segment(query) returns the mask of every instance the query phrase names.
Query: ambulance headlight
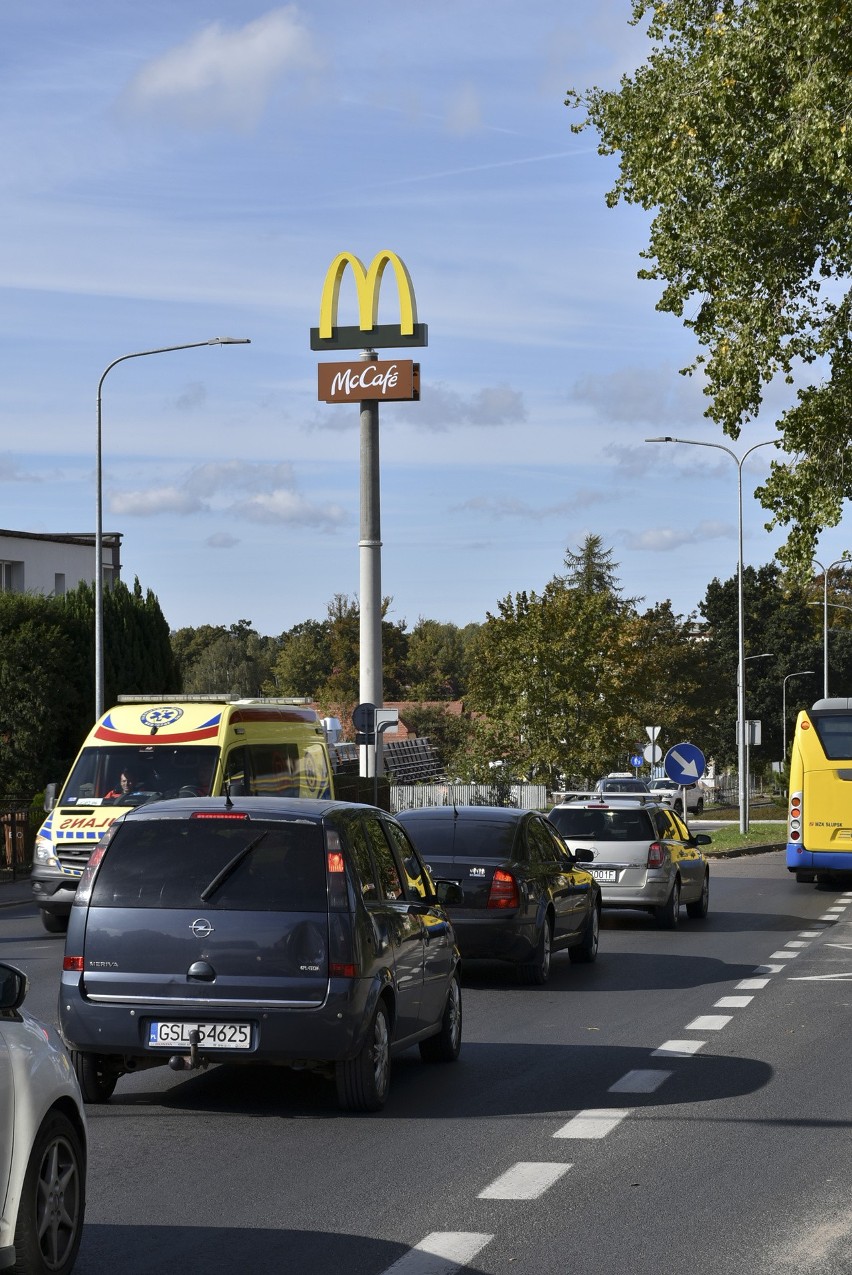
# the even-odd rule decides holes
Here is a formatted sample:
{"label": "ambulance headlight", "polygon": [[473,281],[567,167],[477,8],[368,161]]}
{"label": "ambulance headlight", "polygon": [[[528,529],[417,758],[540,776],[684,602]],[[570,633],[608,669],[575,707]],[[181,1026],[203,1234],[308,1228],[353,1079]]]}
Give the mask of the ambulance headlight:
{"label": "ambulance headlight", "polygon": [[50,863],[55,861],[55,857],[53,847],[50,840],[40,836],[36,838],[34,856],[35,863]]}

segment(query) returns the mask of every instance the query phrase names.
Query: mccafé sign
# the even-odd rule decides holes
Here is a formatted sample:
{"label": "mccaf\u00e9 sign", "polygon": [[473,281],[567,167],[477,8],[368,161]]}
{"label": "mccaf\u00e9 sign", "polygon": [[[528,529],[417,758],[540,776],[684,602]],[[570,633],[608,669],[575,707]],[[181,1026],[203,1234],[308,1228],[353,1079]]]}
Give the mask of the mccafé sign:
{"label": "mccaf\u00e9 sign", "polygon": [[373,400],[392,401],[419,399],[419,364],[408,360],[392,361],[376,361],[349,363],[318,363],[318,399],[330,403]]}
{"label": "mccaf\u00e9 sign", "polygon": [[[425,347],[428,343],[427,325],[418,323],[413,286],[405,264],[394,252],[384,250],[376,254],[368,268],[353,253],[343,252],[335,257],[326,274],[321,297],[319,327],[311,329],[311,350],[338,350],[403,347]],[[387,267],[391,269],[395,281],[399,304],[399,324],[378,324],[378,316],[380,291]],[[340,326],[338,322],[339,295],[342,281],[348,268],[353,277],[359,320],[358,326]]]}

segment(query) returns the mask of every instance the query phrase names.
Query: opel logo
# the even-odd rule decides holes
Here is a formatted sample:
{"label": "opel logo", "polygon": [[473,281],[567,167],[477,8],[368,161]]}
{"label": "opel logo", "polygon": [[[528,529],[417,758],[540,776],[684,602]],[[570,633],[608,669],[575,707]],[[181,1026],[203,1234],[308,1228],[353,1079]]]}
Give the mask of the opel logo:
{"label": "opel logo", "polygon": [[190,928],[195,937],[201,939],[206,939],[213,932],[214,928],[207,918],[197,918],[192,923]]}

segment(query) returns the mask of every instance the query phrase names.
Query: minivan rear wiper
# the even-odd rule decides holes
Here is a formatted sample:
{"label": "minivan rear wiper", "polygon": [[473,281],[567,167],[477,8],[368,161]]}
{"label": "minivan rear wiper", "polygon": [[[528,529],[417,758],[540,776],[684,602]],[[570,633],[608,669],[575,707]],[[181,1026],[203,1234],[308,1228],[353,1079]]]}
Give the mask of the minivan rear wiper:
{"label": "minivan rear wiper", "polygon": [[216,891],[231,875],[268,834],[268,828],[254,838],[231,859],[214,877],[201,893],[200,898],[204,901],[208,901]]}

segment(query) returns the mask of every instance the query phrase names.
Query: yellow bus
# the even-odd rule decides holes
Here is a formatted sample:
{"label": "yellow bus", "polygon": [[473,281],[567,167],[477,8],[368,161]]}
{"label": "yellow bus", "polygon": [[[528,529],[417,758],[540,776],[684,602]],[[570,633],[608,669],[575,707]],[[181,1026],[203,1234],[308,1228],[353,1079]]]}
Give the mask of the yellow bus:
{"label": "yellow bus", "polygon": [[819,700],[809,709],[799,712],[792,748],[790,766],[786,860],[789,871],[794,872],[798,882],[808,883],[820,878],[852,872],[852,698],[829,698]]}

